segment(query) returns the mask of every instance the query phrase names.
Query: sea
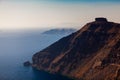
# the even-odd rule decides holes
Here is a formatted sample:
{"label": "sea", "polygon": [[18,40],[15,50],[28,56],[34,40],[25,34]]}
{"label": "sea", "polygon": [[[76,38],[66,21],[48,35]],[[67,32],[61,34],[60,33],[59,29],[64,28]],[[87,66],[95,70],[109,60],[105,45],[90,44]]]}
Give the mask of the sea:
{"label": "sea", "polygon": [[4,31],[0,32],[0,80],[73,80],[61,75],[55,74],[51,74],[47,72],[37,70],[31,67],[27,67],[23,66],[23,64],[25,61],[29,61],[32,62],[32,58],[33,54],[34,54],[39,51],[45,48],[58,40],[63,37],[69,35],[67,34],[42,34],[42,31],[40,30],[35,31],[31,31],[27,30],[29,31]]}

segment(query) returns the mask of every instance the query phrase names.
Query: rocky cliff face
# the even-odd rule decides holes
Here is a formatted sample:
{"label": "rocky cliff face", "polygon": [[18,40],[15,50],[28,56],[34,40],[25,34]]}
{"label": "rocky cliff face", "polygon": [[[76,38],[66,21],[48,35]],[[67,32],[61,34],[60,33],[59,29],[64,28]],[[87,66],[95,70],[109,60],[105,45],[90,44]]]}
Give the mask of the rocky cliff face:
{"label": "rocky cliff face", "polygon": [[36,69],[48,71],[52,73],[60,73],[60,74],[75,78],[79,80],[120,80],[120,24],[111,22],[108,22],[107,19],[103,18],[95,18],[97,19],[93,22],[86,24],[83,28],[76,32],[68,36],[61,39],[43,50],[37,53],[33,56],[33,67],[38,68]]}

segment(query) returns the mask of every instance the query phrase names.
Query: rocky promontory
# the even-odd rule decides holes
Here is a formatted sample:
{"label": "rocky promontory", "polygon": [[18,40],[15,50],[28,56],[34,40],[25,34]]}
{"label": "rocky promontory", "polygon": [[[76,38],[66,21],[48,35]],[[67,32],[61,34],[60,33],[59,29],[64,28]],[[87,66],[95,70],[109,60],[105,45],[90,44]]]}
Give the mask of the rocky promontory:
{"label": "rocky promontory", "polygon": [[33,67],[37,68],[39,70],[49,71],[51,73],[57,73],[74,78],[78,80],[120,80],[120,24],[118,23],[110,22],[105,18],[96,18],[95,21],[88,23],[81,29],[76,32],[75,32],[68,36],[64,37],[41,51],[33,55]]}

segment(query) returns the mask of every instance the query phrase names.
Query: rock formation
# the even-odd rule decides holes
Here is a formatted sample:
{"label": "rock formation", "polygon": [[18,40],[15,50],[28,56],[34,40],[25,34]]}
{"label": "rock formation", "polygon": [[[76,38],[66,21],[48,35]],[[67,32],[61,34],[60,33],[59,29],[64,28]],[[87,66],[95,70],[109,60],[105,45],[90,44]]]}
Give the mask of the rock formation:
{"label": "rock formation", "polygon": [[101,18],[103,17],[99,18],[95,18],[95,21],[102,22],[108,22],[106,18]]}
{"label": "rock formation", "polygon": [[23,65],[27,67],[31,66],[31,63],[28,61],[24,62]]}
{"label": "rock formation", "polygon": [[48,71],[52,73],[57,73],[74,78],[78,80],[120,80],[120,24],[107,21],[107,19],[103,18],[96,18],[96,20],[90,23],[87,23],[83,28],[72,34],[68,36],[61,39],[53,44],[49,46],[43,50],[37,53],[33,56],[33,67],[38,68],[36,69]]}

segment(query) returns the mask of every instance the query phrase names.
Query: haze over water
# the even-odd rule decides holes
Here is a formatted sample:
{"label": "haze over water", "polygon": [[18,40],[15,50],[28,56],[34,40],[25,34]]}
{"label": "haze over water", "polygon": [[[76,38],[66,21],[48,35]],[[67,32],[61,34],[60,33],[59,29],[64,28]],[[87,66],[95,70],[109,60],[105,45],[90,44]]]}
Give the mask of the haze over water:
{"label": "haze over water", "polygon": [[62,34],[55,35],[41,34],[41,32],[34,31],[31,33],[30,31],[29,33],[27,32],[22,33],[18,32],[10,33],[10,31],[8,35],[8,33],[0,33],[0,80],[70,80],[65,77],[60,76],[56,75],[56,76],[42,71],[38,71],[33,69],[30,67],[25,67],[24,68],[23,63],[28,60],[31,61],[32,57],[32,55],[46,47],[59,39],[66,35],[60,35]]}

